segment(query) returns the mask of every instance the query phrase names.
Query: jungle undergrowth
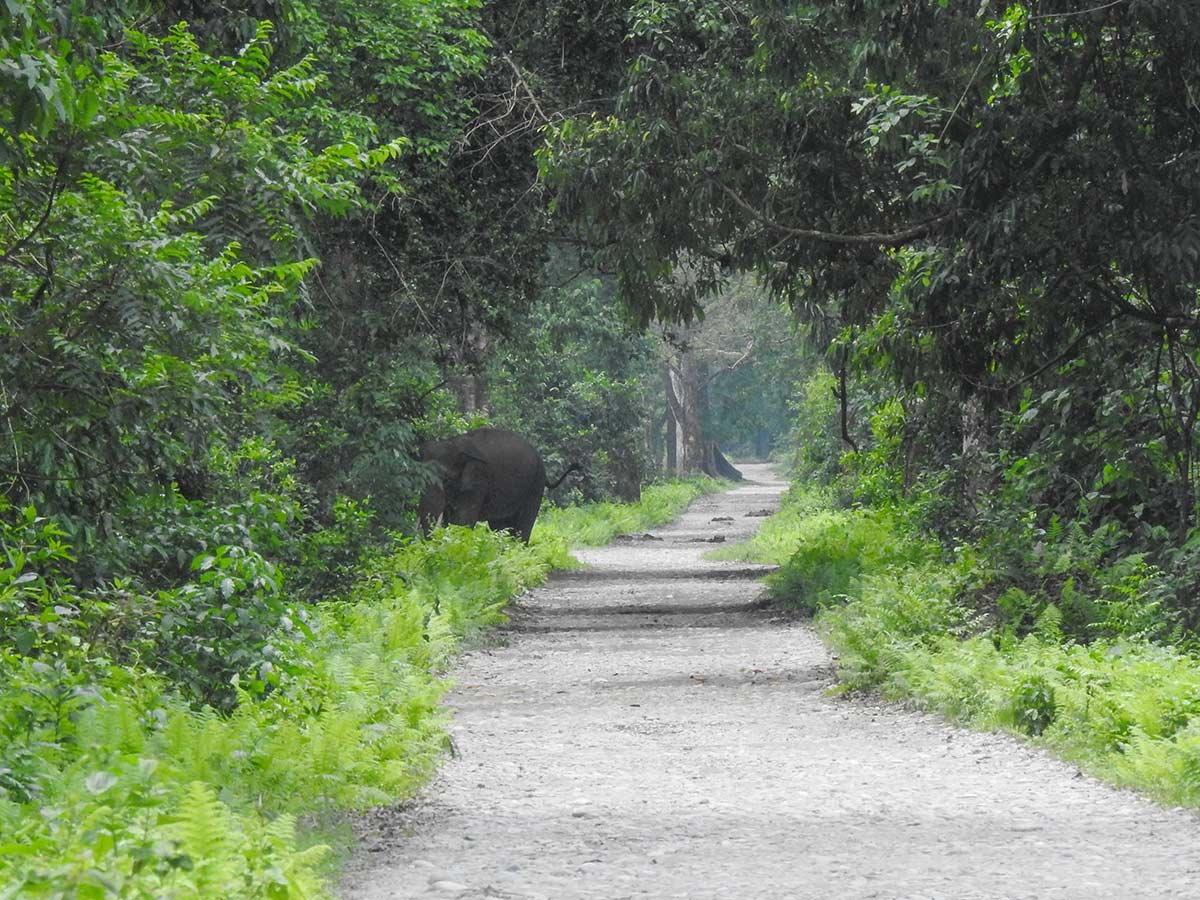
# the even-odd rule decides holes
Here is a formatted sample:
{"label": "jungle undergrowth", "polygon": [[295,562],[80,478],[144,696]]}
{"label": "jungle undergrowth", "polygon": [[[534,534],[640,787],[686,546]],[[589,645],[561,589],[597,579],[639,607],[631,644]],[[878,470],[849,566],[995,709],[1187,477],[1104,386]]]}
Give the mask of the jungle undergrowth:
{"label": "jungle undergrowth", "polygon": [[840,687],[844,691],[875,690],[892,699],[906,699],[974,728],[1014,732],[1109,782],[1141,790],[1163,803],[1200,808],[1200,661],[1188,647],[1154,638],[1156,572],[1121,560],[1095,568],[1087,582],[1057,579],[1058,596],[1019,595],[1009,588],[995,602],[997,572],[975,546],[944,548],[912,527],[911,520],[893,510],[860,506],[835,508],[831,490],[799,483],[788,494],[781,510],[747,543],[718,551],[719,557],[779,564],[781,568],[766,580],[775,599],[814,615],[817,629],[837,653]]}
{"label": "jungle undergrowth", "polygon": [[[314,605],[289,602],[281,575],[253,550],[220,548],[196,557],[192,582],[156,598],[124,597],[120,588],[86,591],[54,573],[72,554],[62,531],[30,509],[5,511],[0,579],[0,680],[0,896],[325,896],[347,844],[346,814],[410,797],[429,777],[446,747],[445,714],[438,703],[449,685],[444,675],[459,648],[505,619],[505,604],[557,568],[578,566],[568,549],[578,543],[602,544],[621,529],[638,530],[670,520],[699,495],[724,487],[711,479],[650,486],[639,504],[546,510],[530,547],[480,526],[440,528],[425,541],[402,540],[359,561],[355,580],[333,599]],[[203,653],[212,640],[227,641],[220,660],[235,652],[246,661],[230,679],[228,701],[216,706],[188,696],[172,680],[178,661]],[[123,616],[150,603],[163,607],[163,618],[149,625]],[[233,624],[250,615],[276,627],[244,636]],[[191,617],[171,626],[176,607]]]}

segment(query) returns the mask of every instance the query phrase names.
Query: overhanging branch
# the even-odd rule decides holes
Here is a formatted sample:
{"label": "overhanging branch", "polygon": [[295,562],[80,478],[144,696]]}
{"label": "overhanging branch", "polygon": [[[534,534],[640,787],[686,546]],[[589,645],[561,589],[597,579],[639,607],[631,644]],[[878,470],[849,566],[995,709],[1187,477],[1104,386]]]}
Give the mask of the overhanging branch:
{"label": "overhanging branch", "polygon": [[899,246],[928,235],[935,227],[949,219],[949,214],[944,215],[901,231],[889,233],[870,233],[851,235],[787,226],[767,216],[737,193],[714,178],[709,179],[742,209],[758,221],[792,238],[844,245],[871,246]]}

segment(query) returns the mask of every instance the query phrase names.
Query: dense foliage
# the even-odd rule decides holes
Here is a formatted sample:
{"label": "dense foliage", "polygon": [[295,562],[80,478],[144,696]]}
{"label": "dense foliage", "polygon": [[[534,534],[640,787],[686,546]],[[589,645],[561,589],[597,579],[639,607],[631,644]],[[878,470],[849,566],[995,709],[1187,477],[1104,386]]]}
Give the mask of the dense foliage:
{"label": "dense foliage", "polygon": [[[109,631],[120,618],[119,599],[89,596],[60,581],[48,588],[33,569],[6,571],[2,585],[6,632],[27,630],[31,636],[0,653],[5,689],[0,695],[0,813],[6,844],[0,859],[0,884],[19,895],[88,892],[138,896],[183,892],[199,895],[252,896],[274,891],[302,897],[318,893],[318,851],[296,849],[294,814],[368,805],[402,795],[422,781],[441,746],[438,672],[458,641],[498,618],[509,595],[542,576],[546,565],[532,552],[481,528],[448,531],[436,541],[417,543],[374,561],[341,602],[289,613],[260,648],[263,662],[235,673],[233,702],[228,715],[190,705],[171,686],[172,671],[148,667],[155,659],[114,660],[126,639]],[[32,520],[36,544],[25,546],[29,561],[58,551],[53,530]]]}
{"label": "dense foliage", "polygon": [[[776,586],[827,618],[855,683],[892,684],[950,709],[970,679],[996,677],[1000,692],[968,714],[1057,739],[1064,727],[1083,735],[1097,684],[1126,685],[1153,672],[1168,693],[1115,709],[1091,747],[1129,751],[1127,767],[1182,766],[1171,747],[1194,748],[1189,646],[1200,623],[1197,494],[1200,406],[1200,15],[1195,4],[1148,0],[1083,5],[1062,0],[888,0],[810,5],[741,0],[6,0],[0,23],[0,446],[0,826],[4,871],[32,890],[313,893],[315,852],[297,851],[288,814],[393,796],[422,775],[437,744],[434,672],[461,637],[496,617],[501,599],[566,557],[566,540],[601,540],[643,521],[621,506],[549,511],[530,551],[473,531],[411,544],[413,501],[432,475],[415,456],[419,441],[490,421],[526,432],[544,449],[552,478],[570,462],[585,468],[552,499],[632,500],[662,467],[704,468],[717,443],[760,455],[792,443],[795,467],[829,491],[800,501],[765,540],[784,567]],[[664,515],[688,490],[653,488],[639,509]]]}
{"label": "dense foliage", "polygon": [[737,270],[752,270],[793,308],[832,370],[842,448],[855,450],[879,497],[925,491],[929,524],[952,539],[984,539],[1011,562],[1007,578],[1022,591],[1058,590],[1071,573],[1047,558],[1035,572],[1026,563],[1036,548],[1087,536],[1083,557],[1101,562],[1134,555],[1174,576],[1171,602],[1195,622],[1196,431],[1200,384],[1197,314],[1200,130],[1192,88],[1200,71],[1200,15],[1194,5],[1152,0],[1081,7],[1066,0],[813,4],[644,1],[628,4],[624,73],[613,109],[559,122],[542,160],[545,170],[642,318],[687,316]]}

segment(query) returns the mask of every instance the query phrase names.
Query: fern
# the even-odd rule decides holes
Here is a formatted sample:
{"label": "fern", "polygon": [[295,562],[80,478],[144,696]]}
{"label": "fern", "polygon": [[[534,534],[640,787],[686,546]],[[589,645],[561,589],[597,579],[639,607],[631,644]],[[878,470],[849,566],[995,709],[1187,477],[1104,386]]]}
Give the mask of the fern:
{"label": "fern", "polygon": [[1042,641],[1049,644],[1060,644],[1063,639],[1063,613],[1055,604],[1048,604],[1039,615],[1034,624],[1033,633]]}
{"label": "fern", "polygon": [[294,849],[297,842],[296,821],[292,815],[281,815],[267,825],[263,833],[263,841],[273,857],[279,857],[284,860],[279,869],[283,876],[283,884],[288,888],[288,896],[302,900],[326,896],[324,883],[316,873],[317,869],[330,856],[331,848],[326,845],[315,845],[300,851]]}
{"label": "fern", "polygon": [[231,896],[245,868],[245,859],[239,852],[240,843],[236,820],[229,810],[217,797],[215,789],[202,782],[193,782],[188,786],[180,804],[176,821],[163,829],[167,837],[175,841],[180,852],[192,861],[190,880],[198,896]]}

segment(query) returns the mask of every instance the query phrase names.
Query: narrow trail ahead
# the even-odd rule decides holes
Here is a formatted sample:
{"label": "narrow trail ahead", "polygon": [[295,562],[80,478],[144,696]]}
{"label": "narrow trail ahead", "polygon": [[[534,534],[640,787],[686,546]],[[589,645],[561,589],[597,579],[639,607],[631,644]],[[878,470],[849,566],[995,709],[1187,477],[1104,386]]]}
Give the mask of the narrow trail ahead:
{"label": "narrow trail ahead", "polygon": [[830,698],[831,659],[809,626],[761,608],[755,567],[702,560],[714,534],[744,540],[763,519],[747,514],[776,506],[784,485],[767,466],[746,466],[748,485],[696,502],[678,522],[641,539],[579,554],[592,568],[554,579],[519,604],[505,646],[472,652],[457,669],[452,732],[458,752],[420,800],[405,809],[379,811],[362,823],[363,851],[354,861],[342,890],[350,898],[693,898],[697,900],[782,900],[786,898],[1155,898],[1200,896],[1200,820],[1097,783],[1006,736],[966,732],[892,705]]}

